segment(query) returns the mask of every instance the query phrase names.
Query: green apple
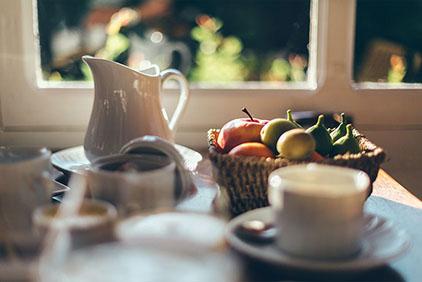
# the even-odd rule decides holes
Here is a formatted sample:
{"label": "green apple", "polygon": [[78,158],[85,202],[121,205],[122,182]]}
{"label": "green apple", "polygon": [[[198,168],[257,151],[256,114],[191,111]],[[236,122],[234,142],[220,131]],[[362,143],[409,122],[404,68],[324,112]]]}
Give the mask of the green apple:
{"label": "green apple", "polygon": [[277,143],[277,150],[281,156],[290,160],[303,160],[308,159],[315,150],[316,145],[314,139],[311,134],[305,132],[305,130],[297,128],[288,131],[281,135]]}
{"label": "green apple", "polygon": [[261,141],[262,143],[266,145],[274,152],[276,152],[276,145],[279,138],[282,134],[292,129],[298,128],[295,124],[288,120],[283,118],[277,118],[271,120],[262,128],[260,133]]}

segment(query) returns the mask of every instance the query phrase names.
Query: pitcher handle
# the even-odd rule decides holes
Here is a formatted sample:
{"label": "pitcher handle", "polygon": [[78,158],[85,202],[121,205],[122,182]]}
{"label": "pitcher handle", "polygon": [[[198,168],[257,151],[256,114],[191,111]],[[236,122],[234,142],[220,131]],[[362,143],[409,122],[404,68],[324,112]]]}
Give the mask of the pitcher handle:
{"label": "pitcher handle", "polygon": [[175,134],[179,120],[183,114],[186,108],[187,103],[190,95],[189,90],[188,83],[186,79],[181,72],[175,69],[168,69],[160,72],[161,82],[161,87],[166,80],[172,79],[177,81],[180,87],[180,94],[177,106],[169,123],[169,127]]}

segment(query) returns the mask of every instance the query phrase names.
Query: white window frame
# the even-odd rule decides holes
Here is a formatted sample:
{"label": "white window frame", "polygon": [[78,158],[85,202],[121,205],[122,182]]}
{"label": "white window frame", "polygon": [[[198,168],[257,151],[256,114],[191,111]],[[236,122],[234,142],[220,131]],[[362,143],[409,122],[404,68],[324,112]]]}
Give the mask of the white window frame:
{"label": "white window frame", "polygon": [[[261,87],[257,84],[243,84],[242,87],[218,88],[194,87],[191,91],[191,97],[186,114],[181,121],[176,138],[176,142],[196,148],[206,147],[206,129],[220,126],[228,120],[242,115],[239,108],[246,106],[258,117],[272,118],[279,116],[287,109],[341,112],[342,111],[354,113],[356,126],[363,130],[384,129],[421,128],[422,112],[419,108],[422,103],[422,89],[420,85],[364,83],[357,84],[352,82],[355,12],[356,4],[355,0],[313,0],[311,9],[310,56],[309,83],[287,84],[282,88]],[[57,148],[81,144],[90,114],[93,98],[92,85],[77,84],[73,87],[64,87],[38,84],[36,70],[39,63],[39,54],[35,44],[36,36],[33,18],[34,12],[32,0],[1,0],[0,8],[0,144],[37,145],[44,145]],[[171,90],[164,95],[164,106],[176,104],[177,91]],[[399,114],[403,108],[408,109],[406,115]]]}

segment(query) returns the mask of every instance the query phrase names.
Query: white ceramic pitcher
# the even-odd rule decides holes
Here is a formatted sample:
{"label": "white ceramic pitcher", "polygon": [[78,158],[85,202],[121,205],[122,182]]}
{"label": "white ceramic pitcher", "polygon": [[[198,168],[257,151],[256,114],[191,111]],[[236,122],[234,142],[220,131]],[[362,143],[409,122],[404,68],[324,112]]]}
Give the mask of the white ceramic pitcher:
{"label": "white ceramic pitcher", "polygon": [[[160,72],[156,65],[142,71],[137,71],[121,64],[103,59],[84,55],[83,60],[90,68],[94,78],[95,92],[93,107],[84,142],[85,154],[91,162],[102,156],[118,153],[121,147],[132,139],[146,135],[155,135],[170,141],[174,143],[174,136],[177,124],[185,109],[189,96],[188,84],[184,76],[177,70],[171,69]],[[169,79],[175,79],[179,84],[181,89],[178,103],[170,122],[162,105],[160,95],[163,82]]]}

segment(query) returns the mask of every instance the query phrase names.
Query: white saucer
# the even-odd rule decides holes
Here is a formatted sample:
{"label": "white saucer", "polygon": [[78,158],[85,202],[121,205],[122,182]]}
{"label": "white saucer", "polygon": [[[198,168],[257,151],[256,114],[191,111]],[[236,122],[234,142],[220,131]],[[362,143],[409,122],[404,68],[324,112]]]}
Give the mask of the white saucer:
{"label": "white saucer", "polygon": [[266,244],[247,241],[239,237],[236,233],[236,229],[242,222],[252,220],[259,220],[268,223],[273,223],[273,215],[270,207],[266,207],[250,211],[239,216],[230,221],[226,229],[226,239],[231,246],[236,250],[250,257],[281,266],[317,271],[353,271],[370,269],[384,264],[400,255],[408,249],[410,245],[410,241],[406,232],[395,227],[394,224],[380,217],[370,214],[365,215],[367,219],[362,240],[362,249],[356,256],[342,260],[333,260],[329,261],[304,259],[287,254],[278,248],[274,241]]}
{"label": "white saucer", "polygon": [[[53,166],[62,171],[70,173],[78,173],[78,171],[82,171],[88,169],[90,166],[90,162],[85,155],[83,146],[74,147],[62,150],[52,154],[51,158],[51,162]],[[176,144],[175,146],[184,159],[185,165],[188,170],[192,171],[196,170],[198,164],[202,159],[201,154],[191,149],[181,145]]]}

